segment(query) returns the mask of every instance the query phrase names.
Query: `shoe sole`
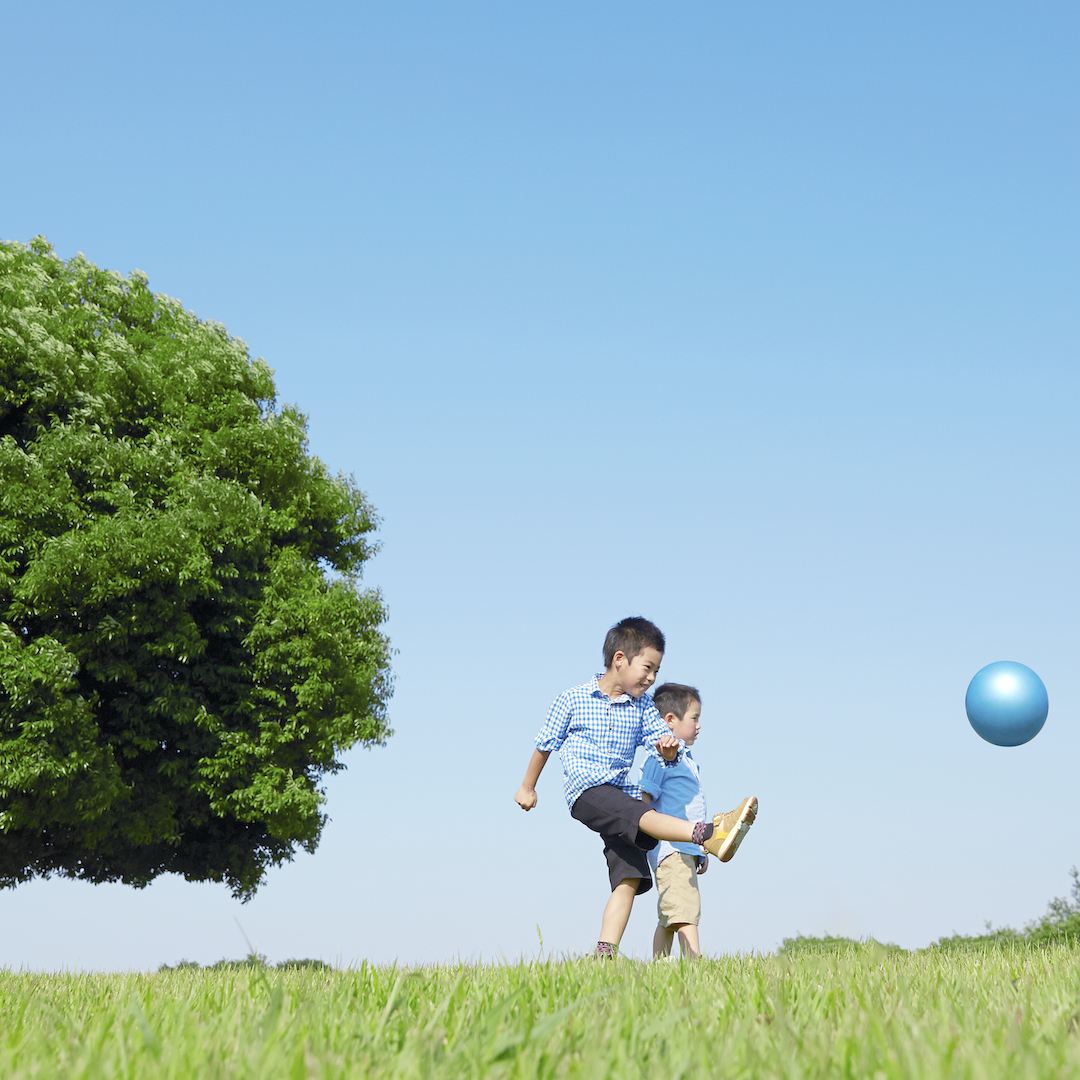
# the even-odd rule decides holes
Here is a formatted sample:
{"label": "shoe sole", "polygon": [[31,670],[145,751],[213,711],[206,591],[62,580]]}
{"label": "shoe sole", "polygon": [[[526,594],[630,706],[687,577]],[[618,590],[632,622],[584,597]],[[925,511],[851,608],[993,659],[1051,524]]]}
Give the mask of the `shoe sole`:
{"label": "shoe sole", "polygon": [[757,797],[751,797],[744,808],[736,824],[718,850],[716,857],[722,862],[727,862],[732,858],[756,817],[758,806]]}

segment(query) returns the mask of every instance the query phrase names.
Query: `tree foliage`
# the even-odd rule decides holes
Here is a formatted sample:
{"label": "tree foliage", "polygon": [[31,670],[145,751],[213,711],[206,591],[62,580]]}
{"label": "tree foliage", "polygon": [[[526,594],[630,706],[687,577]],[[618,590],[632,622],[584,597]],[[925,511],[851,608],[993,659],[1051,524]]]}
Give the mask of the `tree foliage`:
{"label": "tree foliage", "polygon": [[381,596],[358,585],[377,518],[351,478],[333,477],[307,449],[304,415],[289,406],[276,410],[272,371],[218,324],[200,320],[172,299],[149,292],[145,275],[104,272],[81,256],[64,263],[40,237],[28,246],[0,242],[0,886],[51,874],[143,885],[164,872],[227,882],[238,897],[252,896],[268,866],[291,858],[297,847],[314,851],[323,825],[321,777],[339,769],[343,749],[384,742],[391,672]]}
{"label": "tree foliage", "polygon": [[1071,884],[1071,897],[1055,897],[1048,902],[1046,912],[1042,917],[1029,921],[1021,932],[1005,925],[994,930],[987,921],[985,934],[974,936],[954,935],[937,941],[933,947],[945,949],[983,949],[995,946],[1026,945],[1047,946],[1080,942],[1080,872],[1075,866],[1070,870]]}

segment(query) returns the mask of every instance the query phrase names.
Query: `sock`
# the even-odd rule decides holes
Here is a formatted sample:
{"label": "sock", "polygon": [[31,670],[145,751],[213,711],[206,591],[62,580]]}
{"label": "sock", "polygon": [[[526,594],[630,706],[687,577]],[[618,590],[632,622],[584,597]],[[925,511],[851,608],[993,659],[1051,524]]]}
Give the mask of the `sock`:
{"label": "sock", "polygon": [[712,823],[704,822],[700,822],[694,825],[692,836],[692,843],[701,845],[713,835],[714,827]]}
{"label": "sock", "polygon": [[617,946],[611,943],[603,941],[598,941],[595,954],[598,958],[614,959],[617,953]]}

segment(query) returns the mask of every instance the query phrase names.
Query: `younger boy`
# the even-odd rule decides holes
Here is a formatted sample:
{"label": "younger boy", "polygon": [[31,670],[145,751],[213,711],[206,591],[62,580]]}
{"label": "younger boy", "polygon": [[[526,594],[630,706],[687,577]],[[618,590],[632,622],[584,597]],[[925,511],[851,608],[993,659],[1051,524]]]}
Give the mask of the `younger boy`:
{"label": "younger boy", "polygon": [[[693,821],[707,819],[706,801],[701,786],[698,766],[690,751],[700,731],[701,698],[696,688],[683,684],[665,683],[653,693],[654,704],[674,737],[681,741],[684,748],[677,761],[667,768],[660,768],[651,757],[643,765],[641,784],[643,801],[661,813]],[[700,915],[700,897],[696,877],[707,870],[708,858],[696,845],[665,841],[648,852],[649,863],[656,877],[658,922],[653,941],[654,957],[669,955],[676,932],[679,937],[682,956],[690,958],[700,957],[698,926]],[[713,819],[730,838],[719,854],[722,861],[729,861],[756,815],[757,799],[752,797],[743,801],[737,810]]]}
{"label": "younger boy", "polygon": [[716,854],[725,840],[710,822],[693,822],[660,813],[642,804],[639,787],[626,780],[639,744],[661,763],[674,763],[680,746],[645,693],[656,679],[666,643],[660,630],[645,618],[635,617],[622,620],[609,630],[604,643],[604,671],[586,683],[566,691],[556,699],[535,742],[536,746],[514,800],[527,812],[537,805],[535,785],[552,751],[559,750],[564,772],[564,791],[572,816],[602,837],[612,893],[605,907],[596,955],[611,958],[615,956],[636,895],[653,887],[646,853],[661,839],[699,845]]}

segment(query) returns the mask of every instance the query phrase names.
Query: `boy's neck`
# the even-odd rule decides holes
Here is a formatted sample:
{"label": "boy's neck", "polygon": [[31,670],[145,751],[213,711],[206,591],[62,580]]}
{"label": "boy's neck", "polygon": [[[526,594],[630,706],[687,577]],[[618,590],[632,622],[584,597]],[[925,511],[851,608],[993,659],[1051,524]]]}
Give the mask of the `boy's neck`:
{"label": "boy's neck", "polygon": [[598,686],[600,690],[613,700],[627,693],[621,686],[615,672],[611,669],[607,669],[598,680]]}

